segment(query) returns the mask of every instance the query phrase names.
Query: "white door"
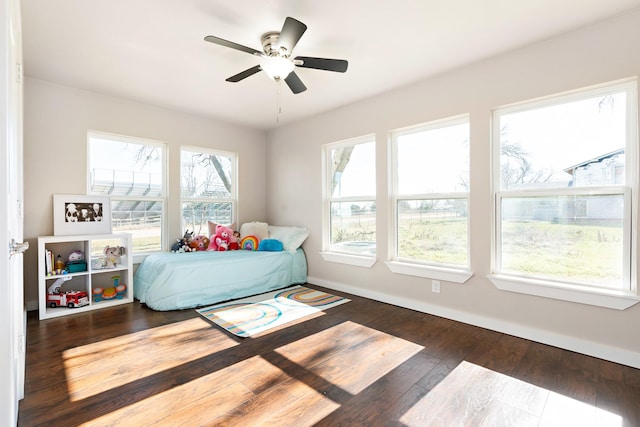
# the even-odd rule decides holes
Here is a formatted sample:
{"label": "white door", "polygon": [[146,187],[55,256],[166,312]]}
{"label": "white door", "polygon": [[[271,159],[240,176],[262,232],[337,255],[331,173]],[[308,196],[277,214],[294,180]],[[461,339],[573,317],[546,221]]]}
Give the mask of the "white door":
{"label": "white door", "polygon": [[15,426],[17,422],[18,404],[24,393],[25,340],[25,311],[23,291],[23,257],[21,253],[26,247],[21,244],[23,237],[23,227],[22,202],[23,198],[22,167],[22,90],[20,9],[19,0],[0,0],[0,16],[3,21],[0,25],[0,202],[0,284],[3,296],[0,301],[0,365],[0,426]]}

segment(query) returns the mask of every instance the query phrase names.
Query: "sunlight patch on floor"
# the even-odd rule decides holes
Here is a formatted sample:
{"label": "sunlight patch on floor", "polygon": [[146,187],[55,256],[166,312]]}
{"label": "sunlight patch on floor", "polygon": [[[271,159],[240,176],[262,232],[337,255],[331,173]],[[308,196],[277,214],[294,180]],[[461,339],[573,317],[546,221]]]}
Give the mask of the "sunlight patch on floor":
{"label": "sunlight patch on floor", "polygon": [[324,380],[337,386],[353,395],[357,394],[421,351],[424,347],[411,342],[353,322],[347,321],[338,325],[279,348],[274,351],[308,370]]}
{"label": "sunlight patch on floor", "polygon": [[[63,352],[64,367],[67,380],[70,400],[77,401],[161,372],[237,345],[235,341],[220,331],[213,329],[207,322],[200,318],[195,318],[100,341],[72,348]],[[205,339],[209,341],[210,345],[208,353],[203,353],[190,343]],[[96,353],[100,355],[99,361],[94,360]]]}
{"label": "sunlight patch on floor", "polygon": [[303,383],[292,378],[281,370],[259,356],[254,356],[226,368],[195,379],[189,382],[149,397],[92,420],[83,425],[118,425],[122,423],[129,425],[232,425],[236,423],[243,425],[283,425],[283,419],[288,423],[295,417],[309,417],[309,409],[319,420],[339,406]]}
{"label": "sunlight patch on floor", "polygon": [[399,419],[403,425],[410,426],[487,425],[510,425],[544,427],[571,427],[620,427],[624,424],[622,417],[588,404],[468,362],[464,361]]}
{"label": "sunlight patch on floor", "polygon": [[539,427],[561,426],[600,427],[623,427],[623,417],[588,404],[562,395],[554,392],[549,392],[547,403]]}

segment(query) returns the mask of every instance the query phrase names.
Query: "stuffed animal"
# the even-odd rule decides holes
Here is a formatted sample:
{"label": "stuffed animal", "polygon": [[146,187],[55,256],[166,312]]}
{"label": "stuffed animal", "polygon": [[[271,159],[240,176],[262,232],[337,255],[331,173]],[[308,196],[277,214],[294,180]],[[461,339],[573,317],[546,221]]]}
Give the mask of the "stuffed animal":
{"label": "stuffed animal", "polygon": [[113,268],[121,261],[121,256],[125,254],[125,248],[118,246],[106,246],[103,251],[105,255],[102,268]]}
{"label": "stuffed animal", "polygon": [[182,239],[178,239],[176,243],[173,244],[171,248],[171,252],[191,252],[192,248],[189,245],[193,237],[193,232],[191,232],[187,229]]}
{"label": "stuffed animal", "polygon": [[244,250],[256,251],[259,249],[260,241],[258,237],[252,235],[250,236],[246,236],[242,239],[240,243],[240,247]]}
{"label": "stuffed animal", "polygon": [[71,262],[76,262],[83,261],[84,259],[84,255],[83,251],[77,250],[72,252],[71,252],[68,257],[68,261]]}
{"label": "stuffed animal", "polygon": [[199,235],[193,238],[189,244],[189,246],[192,250],[193,251],[206,251],[208,248],[210,244],[210,240],[208,237]]}
{"label": "stuffed animal", "polygon": [[125,248],[120,246],[106,246],[103,251],[106,256],[110,256],[119,257],[125,254]]}
{"label": "stuffed animal", "polygon": [[240,248],[240,233],[237,231],[233,231],[233,236],[229,244],[229,249],[232,250],[239,250]]}
{"label": "stuffed animal", "polygon": [[215,234],[211,236],[209,244],[207,250],[218,251],[222,251],[231,250],[230,244],[236,240],[231,229],[225,226],[221,225],[217,225]]}
{"label": "stuffed animal", "polygon": [[87,265],[85,261],[85,256],[83,251],[79,250],[75,250],[69,254],[65,269],[70,273],[74,273],[88,270],[87,269]]}

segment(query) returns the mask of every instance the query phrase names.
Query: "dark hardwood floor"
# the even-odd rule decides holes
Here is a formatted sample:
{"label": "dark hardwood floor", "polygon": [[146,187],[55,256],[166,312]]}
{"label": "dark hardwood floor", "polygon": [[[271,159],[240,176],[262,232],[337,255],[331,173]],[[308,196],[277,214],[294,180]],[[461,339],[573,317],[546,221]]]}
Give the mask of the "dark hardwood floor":
{"label": "dark hardwood floor", "polygon": [[36,312],[30,312],[28,318],[25,398],[20,402],[19,426],[153,426],[267,425],[272,426],[588,426],[640,426],[640,370],[453,321],[346,294],[352,301],[319,314],[248,339],[233,337],[201,317],[193,310],[156,312],[138,303],[38,322]]}

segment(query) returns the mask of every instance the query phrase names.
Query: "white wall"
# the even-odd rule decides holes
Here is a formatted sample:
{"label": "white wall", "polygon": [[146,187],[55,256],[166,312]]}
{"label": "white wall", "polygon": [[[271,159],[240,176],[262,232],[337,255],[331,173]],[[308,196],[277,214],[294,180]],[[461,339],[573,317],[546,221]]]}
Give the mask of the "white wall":
{"label": "white wall", "polygon": [[[37,248],[37,236],[53,234],[52,194],[87,194],[87,131],[91,130],[162,141],[168,145],[169,165],[169,202],[167,207],[168,217],[168,235],[170,243],[185,232],[180,229],[179,176],[179,163],[180,145],[186,145],[217,149],[238,153],[239,163],[238,187],[242,195],[238,209],[239,220],[264,220],[266,216],[266,198],[265,194],[266,168],[265,162],[266,148],[264,132],[190,115],[58,85],[28,77],[25,84],[24,138],[25,188],[25,239],[30,242],[32,248]],[[25,259],[25,297],[29,308],[37,308],[37,252],[31,249]]]}
{"label": "white wall", "polygon": [[[637,329],[640,324],[640,304],[620,311],[501,291],[495,288],[486,277],[490,270],[491,213],[490,172],[490,120],[492,108],[499,106],[640,74],[640,9],[619,17],[484,61],[287,126],[283,126],[269,133],[268,164],[268,222],[275,224],[306,225],[312,232],[304,247],[308,258],[310,282],[449,317],[635,366],[640,368],[640,341]],[[387,199],[388,177],[387,139],[390,130],[469,112],[471,123],[471,203],[470,207],[471,265],[474,276],[464,285],[443,282],[440,294],[430,293],[430,280],[390,273],[386,266],[390,206]],[[325,144],[375,132],[377,141],[377,216],[378,262],[370,269],[326,262],[320,256],[322,236],[321,191],[321,146]]]}

